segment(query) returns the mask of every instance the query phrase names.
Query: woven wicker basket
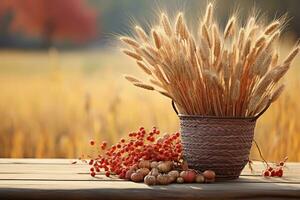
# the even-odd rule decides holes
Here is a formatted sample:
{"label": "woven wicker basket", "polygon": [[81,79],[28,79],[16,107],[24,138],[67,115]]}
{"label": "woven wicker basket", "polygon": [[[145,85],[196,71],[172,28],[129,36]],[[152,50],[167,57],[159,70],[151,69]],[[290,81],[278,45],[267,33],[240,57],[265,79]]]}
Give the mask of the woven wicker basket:
{"label": "woven wicker basket", "polygon": [[257,116],[249,118],[238,118],[222,117],[222,118],[210,116],[195,116],[178,114],[175,106],[173,102],[173,108],[178,115],[180,120],[181,133],[183,148],[184,158],[188,163],[189,167],[202,172],[209,169],[215,171],[217,180],[229,180],[238,178],[249,159],[249,155],[252,144],[256,122],[257,119],[268,109],[269,105],[260,113]]}

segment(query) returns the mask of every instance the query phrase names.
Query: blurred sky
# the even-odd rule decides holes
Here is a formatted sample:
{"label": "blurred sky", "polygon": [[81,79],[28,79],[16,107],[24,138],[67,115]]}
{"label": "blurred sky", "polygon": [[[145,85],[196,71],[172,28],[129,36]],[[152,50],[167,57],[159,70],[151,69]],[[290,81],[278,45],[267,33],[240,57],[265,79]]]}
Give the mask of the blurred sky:
{"label": "blurred sky", "polygon": [[[159,9],[167,11],[174,14],[178,10],[182,10],[186,12],[186,17],[193,21],[198,16],[200,16],[208,0],[158,0],[154,1],[150,0],[87,0],[87,5],[96,10],[97,16],[96,28],[97,30],[96,36],[87,42],[75,45],[71,42],[59,42],[53,43],[59,47],[75,47],[90,46],[95,47],[102,46],[108,46],[114,40],[116,35],[121,34],[129,34],[132,27],[133,22],[139,22],[142,26],[147,27],[146,24],[154,20]],[[275,16],[279,16],[287,12],[290,20],[286,30],[288,32],[293,33],[295,38],[299,37],[300,33],[300,14],[299,10],[300,4],[300,0],[226,0],[215,0],[217,7],[216,13],[221,22],[224,22],[229,13],[238,8],[240,12],[241,16],[246,16],[250,9],[254,5],[261,11],[266,12],[266,16],[272,20]],[[12,33],[8,30],[8,24],[10,23],[11,17],[6,15],[0,23],[0,48],[36,48],[40,47],[41,40],[37,37],[31,37],[20,32]]]}

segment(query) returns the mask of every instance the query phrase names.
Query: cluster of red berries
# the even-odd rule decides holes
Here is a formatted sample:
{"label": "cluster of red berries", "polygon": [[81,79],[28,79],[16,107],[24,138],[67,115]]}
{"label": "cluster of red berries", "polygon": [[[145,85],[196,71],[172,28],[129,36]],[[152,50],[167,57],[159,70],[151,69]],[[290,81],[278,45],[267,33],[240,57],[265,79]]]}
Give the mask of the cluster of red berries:
{"label": "cluster of red berries", "polygon": [[274,167],[272,167],[268,164],[266,169],[263,172],[263,176],[268,177],[282,177],[283,175],[283,169],[288,158],[286,157],[284,160],[279,163]]}
{"label": "cluster of red berries", "polygon": [[[157,138],[160,133],[158,129],[154,127],[149,133],[142,127],[137,132],[133,132],[128,134],[128,139],[121,139],[117,144],[113,145],[109,148],[107,148],[107,142],[102,142],[99,147],[106,152],[89,161],[89,165],[91,165],[90,172],[91,176],[95,176],[97,172],[104,171],[106,176],[110,176],[110,174],[115,174],[124,179],[127,171],[133,166],[137,164],[140,160],[163,161],[173,161],[178,162],[182,157],[182,147],[179,133],[169,134],[165,134],[164,136]],[[91,139],[90,144],[95,147],[96,145],[95,141]]]}

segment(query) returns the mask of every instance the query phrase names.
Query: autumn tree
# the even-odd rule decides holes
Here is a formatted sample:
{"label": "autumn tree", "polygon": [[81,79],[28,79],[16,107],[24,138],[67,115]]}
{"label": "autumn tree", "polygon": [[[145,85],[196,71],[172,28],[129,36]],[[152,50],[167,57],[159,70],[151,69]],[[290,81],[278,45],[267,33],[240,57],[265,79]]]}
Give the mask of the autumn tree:
{"label": "autumn tree", "polygon": [[87,6],[86,0],[0,0],[0,13],[1,11],[0,18],[4,11],[12,13],[13,17],[10,26],[11,31],[16,32],[23,32],[30,36],[39,36],[42,38],[44,47],[48,47],[51,46],[54,40],[60,40],[65,39],[77,42],[82,42],[95,36],[96,32],[96,14],[94,10]]}
{"label": "autumn tree", "polygon": [[10,7],[11,3],[11,1],[7,0],[4,0],[0,1],[0,23],[1,21],[3,16],[7,11]]}

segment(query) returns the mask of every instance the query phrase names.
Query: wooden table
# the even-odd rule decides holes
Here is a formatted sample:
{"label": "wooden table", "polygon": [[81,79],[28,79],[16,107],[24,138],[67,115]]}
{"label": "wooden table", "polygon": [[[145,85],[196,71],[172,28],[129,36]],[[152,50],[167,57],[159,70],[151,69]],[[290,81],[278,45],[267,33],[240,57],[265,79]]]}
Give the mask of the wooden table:
{"label": "wooden table", "polygon": [[247,166],[238,180],[209,184],[174,184],[166,186],[148,186],[142,183],[135,183],[117,179],[118,178],[107,178],[101,175],[96,178],[92,178],[88,173],[89,167],[85,164],[81,163],[77,164],[70,164],[74,160],[60,159],[0,159],[0,199],[4,200],[11,199],[108,199],[116,199],[120,200],[125,199],[141,199],[145,200],[156,199],[255,199],[300,199],[300,163],[288,163],[283,178],[265,178],[260,175],[263,168],[262,163],[254,163],[255,174],[251,174]]}

